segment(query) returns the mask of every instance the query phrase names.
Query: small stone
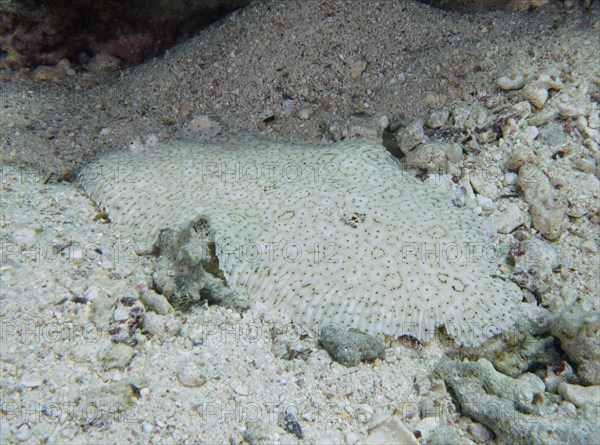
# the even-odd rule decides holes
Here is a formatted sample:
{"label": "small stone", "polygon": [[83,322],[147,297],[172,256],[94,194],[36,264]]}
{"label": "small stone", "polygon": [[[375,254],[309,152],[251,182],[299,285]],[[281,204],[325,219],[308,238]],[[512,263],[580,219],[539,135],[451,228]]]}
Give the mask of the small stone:
{"label": "small stone", "polygon": [[449,162],[456,162],[457,158],[462,158],[462,150],[458,144],[434,143],[422,144],[415,149],[411,151],[405,156],[404,160],[406,168],[411,169],[422,169],[432,173],[443,173],[447,172]]}
{"label": "small stone", "polygon": [[431,434],[437,429],[440,424],[441,420],[440,415],[437,416],[427,417],[420,420],[414,428],[415,431],[419,431],[421,435],[421,438],[429,443],[428,439]]}
{"label": "small stone", "polygon": [[536,374],[527,372],[518,377],[518,380],[527,384],[531,390],[537,393],[544,393],[546,387],[544,381],[539,377]]}
{"label": "small stone", "polygon": [[598,110],[594,110],[590,112],[590,113],[587,120],[588,120],[588,127],[592,129],[600,129],[600,113]]}
{"label": "small stone", "polygon": [[564,400],[559,404],[559,406],[556,412],[560,415],[564,417],[572,418],[576,418],[577,414],[577,409],[575,405],[571,403]]}
{"label": "small stone", "polygon": [[600,385],[595,385],[586,387],[578,385],[570,384],[562,381],[558,386],[558,393],[566,400],[572,403],[578,408],[588,403],[596,406],[600,405]]}
{"label": "small stone", "polygon": [[367,62],[363,59],[358,59],[360,60],[353,61],[348,64],[351,78],[355,79],[361,76],[362,74],[365,70],[367,66]]}
{"label": "small stone", "polygon": [[129,312],[126,310],[122,308],[116,308],[113,314],[113,320],[119,322],[128,320],[129,316]]}
{"label": "small stone", "polygon": [[500,194],[498,181],[502,174],[499,168],[495,166],[480,165],[475,165],[475,168],[469,173],[470,182],[475,192],[493,200],[497,199]]}
{"label": "small stone", "polygon": [[406,127],[398,131],[394,134],[398,147],[403,154],[406,154],[420,144],[427,142],[428,139],[424,131],[424,121],[420,119],[414,121]]}
{"label": "small stone", "polygon": [[520,89],[525,85],[525,79],[523,76],[515,75],[509,75],[505,76],[502,76],[496,80],[496,86],[500,89],[504,91],[508,91]]}
{"label": "small stone", "polygon": [[344,437],[346,445],[356,445],[360,439],[358,435],[352,432],[347,432]]}
{"label": "small stone", "polygon": [[448,121],[450,114],[449,110],[445,109],[437,110],[432,111],[429,118],[427,122],[427,127],[435,129],[440,128],[446,125]]}
{"label": "small stone", "polygon": [[[475,445],[475,444],[462,429],[457,426],[451,425],[443,425],[436,427],[435,425],[433,431],[429,428],[423,430],[420,430],[422,437],[426,439],[428,445]],[[417,425],[416,429],[421,428],[421,426]],[[432,419],[430,423],[434,423]],[[431,419],[435,418],[427,418]]]}
{"label": "small stone", "polygon": [[281,443],[281,435],[275,430],[275,426],[271,423],[261,420],[253,422],[250,421],[246,422],[246,427],[242,434],[244,439],[248,442],[249,445],[277,445]]}
{"label": "small stone", "polygon": [[520,169],[523,165],[535,162],[535,156],[530,148],[522,144],[516,144],[511,153],[508,160],[506,161],[505,166],[508,170],[516,171]]}
{"label": "small stone", "polygon": [[568,223],[566,215],[568,207],[565,201],[551,185],[549,179],[539,168],[532,164],[526,164],[519,169],[518,180],[518,184],[523,192],[525,201],[529,204],[532,224],[544,237],[550,240],[557,239],[566,228]]}
{"label": "small stone", "polygon": [[512,172],[509,172],[504,175],[504,184],[507,185],[514,185],[517,183],[517,179],[518,177],[516,173]]}
{"label": "small stone", "polygon": [[498,232],[504,234],[510,233],[518,227],[523,224],[524,220],[520,210],[516,204],[509,202],[502,211],[494,213],[491,219]]}
{"label": "small stone", "polygon": [[478,194],[477,197],[477,203],[481,208],[485,215],[489,214],[495,209],[495,205],[493,201],[489,198],[483,195]]}
{"label": "small stone", "polygon": [[471,110],[467,108],[463,107],[456,107],[452,112],[452,118],[451,120],[454,127],[461,130],[466,128],[466,124],[468,120],[471,115]]}
{"label": "small stone", "polygon": [[220,134],[222,130],[221,124],[209,116],[205,115],[201,115],[193,118],[182,127],[181,134],[185,136],[192,136],[196,138],[201,137],[208,139],[212,138]]}
{"label": "small stone", "polygon": [[142,293],[141,300],[147,309],[161,315],[166,315],[170,313],[174,312],[174,309],[166,298],[162,295],[161,295],[150,289]]}
{"label": "small stone", "polygon": [[308,120],[311,116],[313,113],[313,111],[309,108],[303,108],[298,111],[298,118],[302,120]]}
{"label": "small stone", "polygon": [[422,99],[423,103],[433,108],[440,107],[444,105],[447,102],[448,98],[446,95],[439,93],[429,91],[425,93]]}
{"label": "small stone", "polygon": [[291,359],[291,346],[289,342],[278,338],[273,341],[271,348],[271,352],[277,357],[287,360]]}
{"label": "small stone", "polygon": [[562,382],[576,381],[576,377],[570,364],[564,360],[558,360],[546,366],[544,378],[544,383],[548,391],[553,393],[557,393],[558,385]]}
{"label": "small stone", "polygon": [[386,420],[380,422],[375,426],[369,429],[369,435],[361,442],[365,445],[395,444],[400,445],[418,445],[419,443],[412,432],[405,426],[397,416],[388,416]]}
{"label": "small stone", "polygon": [[575,302],[562,311],[559,318],[552,326],[552,334],[560,340],[561,348],[566,352],[568,356],[577,366],[577,375],[581,383],[588,385],[600,385],[600,350],[598,346],[600,339],[600,332],[597,327],[600,317],[599,311],[595,310],[589,311],[582,307],[581,303]]}
{"label": "small stone", "polygon": [[149,312],[144,315],[142,326],[142,331],[151,335],[157,336],[161,335],[165,333],[165,328],[164,317],[160,315],[153,312]]}
{"label": "small stone", "polygon": [[31,437],[31,433],[30,432],[31,428],[25,423],[19,427],[16,434],[15,435],[15,439],[20,442],[24,442],[28,441]]}
{"label": "small stone", "polygon": [[54,66],[45,66],[43,65],[36,68],[33,73],[33,77],[35,81],[47,81],[55,83],[59,83],[63,78],[65,73],[63,71],[59,70]]}
{"label": "small stone", "polygon": [[130,362],[133,356],[134,350],[131,346],[122,343],[111,346],[104,357],[103,362],[105,369],[120,368],[127,366]]}
{"label": "small stone", "polygon": [[573,104],[567,103],[561,103],[557,105],[560,118],[566,119],[582,117],[587,114],[587,110],[585,108],[579,107]]}
{"label": "small stone", "polygon": [[152,432],[154,428],[150,423],[145,422],[143,423],[142,424],[142,430],[143,432],[148,434]]}
{"label": "small stone", "polygon": [[549,95],[548,90],[542,83],[536,82],[528,84],[524,87],[522,92],[523,98],[527,100],[538,109],[541,109],[547,101]]}
{"label": "small stone", "polygon": [[97,73],[116,70],[120,68],[122,62],[121,59],[104,52],[100,52],[93,57],[90,61],[86,67],[88,71],[92,72]]}
{"label": "small stone", "polygon": [[282,428],[288,433],[294,436],[299,439],[303,439],[303,433],[300,424],[292,410],[288,409],[281,412],[278,418],[278,425]]}
{"label": "small stone", "polygon": [[493,439],[494,435],[492,431],[485,426],[479,423],[474,423],[469,425],[469,431],[473,439],[478,443],[486,443]]}
{"label": "small stone", "polygon": [[549,279],[552,275],[554,270],[560,263],[555,247],[552,244],[544,243],[541,239],[531,238],[519,242],[510,248],[509,253],[509,258],[513,265],[513,279],[520,287],[528,290],[534,293],[542,293],[548,290],[549,286]]}
{"label": "small stone", "polygon": [[327,325],[321,330],[320,341],[321,344],[334,360],[346,366],[355,366],[362,362],[372,362],[378,358],[383,359],[385,356],[385,351],[383,343],[376,337],[364,333],[349,331],[345,331],[333,325]]}
{"label": "small stone", "polygon": [[598,247],[595,240],[591,239],[584,241],[581,244],[581,250],[584,252],[593,253],[597,253],[598,251]]}
{"label": "small stone", "polygon": [[203,386],[207,380],[205,376],[202,372],[201,368],[198,364],[192,363],[184,363],[180,368],[177,374],[178,379],[183,386],[190,387],[196,387]]}

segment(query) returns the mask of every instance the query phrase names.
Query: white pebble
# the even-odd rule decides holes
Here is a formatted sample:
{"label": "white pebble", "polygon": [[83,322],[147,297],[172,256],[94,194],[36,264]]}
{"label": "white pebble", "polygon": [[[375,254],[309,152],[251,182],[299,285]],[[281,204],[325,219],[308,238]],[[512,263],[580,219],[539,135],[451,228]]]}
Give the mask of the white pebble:
{"label": "white pebble", "polygon": [[129,319],[129,315],[128,312],[121,308],[116,308],[113,314],[113,320],[118,322],[121,321],[125,321]]}
{"label": "white pebble", "polygon": [[30,429],[30,427],[26,424],[22,424],[19,428],[15,436],[17,440],[17,441],[24,442],[29,440],[31,436]]}
{"label": "white pebble", "polygon": [[313,113],[311,109],[307,108],[302,108],[304,109],[299,110],[298,114],[298,118],[302,120],[308,120]]}
{"label": "white pebble", "polygon": [[179,380],[182,385],[189,387],[196,387],[204,385],[206,382],[206,378],[202,372],[200,367],[194,363],[185,363],[180,369],[177,375]]}

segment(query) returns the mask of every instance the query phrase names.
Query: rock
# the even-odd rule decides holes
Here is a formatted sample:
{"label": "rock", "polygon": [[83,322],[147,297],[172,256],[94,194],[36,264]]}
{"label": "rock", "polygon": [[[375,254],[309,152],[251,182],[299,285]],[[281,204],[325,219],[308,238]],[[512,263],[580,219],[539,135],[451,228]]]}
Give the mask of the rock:
{"label": "rock", "polygon": [[430,128],[435,129],[441,128],[447,124],[450,114],[449,110],[445,109],[437,110],[432,111],[426,125]]}
{"label": "rock", "polygon": [[506,234],[510,233],[525,222],[519,208],[515,203],[508,202],[503,210],[494,212],[491,217],[491,220],[499,233]]}
{"label": "rock", "polygon": [[579,218],[584,216],[597,214],[600,209],[600,182],[594,174],[578,173],[572,173],[568,175],[569,182],[565,192],[569,206],[567,213],[569,217]]}
{"label": "rock", "polygon": [[434,375],[443,379],[459,404],[463,414],[485,425],[495,433],[499,444],[507,444],[526,443],[536,445],[549,445],[559,443],[569,445],[594,442],[598,432],[594,414],[588,414],[574,418],[566,418],[555,412],[555,404],[549,403],[552,396],[546,392],[540,392],[540,383],[508,377],[496,371],[488,360],[482,359],[476,362],[464,362],[443,357],[436,366]]}
{"label": "rock", "polygon": [[399,150],[404,154],[405,154],[412,150],[420,144],[427,142],[428,139],[424,132],[424,120],[418,119],[409,124],[408,126],[400,130],[397,130],[394,134]]}
{"label": "rock", "polygon": [[504,91],[510,91],[520,89],[524,86],[526,81],[525,77],[514,74],[502,76],[496,80],[496,86],[500,89]]}
{"label": "rock", "polygon": [[125,321],[129,318],[129,314],[128,311],[122,308],[116,308],[113,314],[113,320],[119,322]]}
{"label": "rock", "polygon": [[599,315],[598,311],[587,311],[582,307],[580,303],[576,302],[566,308],[560,315],[558,319],[552,326],[552,334],[560,340],[560,346],[567,354],[571,360],[577,364],[577,375],[582,383],[586,385],[596,385],[600,384],[600,332],[598,328]]}
{"label": "rock", "polygon": [[535,156],[530,148],[523,144],[517,143],[512,150],[508,160],[506,161],[505,166],[508,170],[516,171],[526,164],[535,162]]}
{"label": "rock", "polygon": [[291,359],[292,352],[292,348],[290,342],[279,338],[278,338],[273,341],[271,348],[271,352],[277,357],[287,360]]}
{"label": "rock", "polygon": [[299,439],[303,439],[303,433],[299,422],[294,414],[291,409],[286,409],[279,414],[278,419],[278,425],[282,428],[288,433],[294,436]]}
{"label": "rock", "polygon": [[427,440],[427,445],[476,445],[472,440],[471,441],[465,432],[456,426],[448,425],[443,425],[432,431]]}
{"label": "rock", "polygon": [[570,364],[566,360],[559,359],[548,365],[545,370],[544,377],[544,382],[548,391],[554,393],[558,392],[558,385],[563,382],[572,383],[576,382],[577,378]]}
{"label": "rock", "polygon": [[550,240],[554,240],[558,238],[566,228],[568,224],[566,216],[567,209],[567,205],[565,201],[551,185],[547,176],[537,167],[532,164],[526,164],[519,169],[518,180],[518,184],[523,192],[525,201],[529,204],[532,221],[532,225],[545,237]]}
{"label": "rock", "polygon": [[165,315],[174,312],[173,308],[165,297],[149,289],[144,292],[141,297],[142,302],[148,310],[155,312],[156,314]]}
{"label": "rock", "polygon": [[447,171],[449,162],[459,162],[462,158],[462,147],[458,144],[433,143],[422,144],[407,154],[404,159],[406,169],[421,169],[435,173],[444,173]]}
{"label": "rock", "polygon": [[549,335],[552,322],[556,317],[547,310],[532,304],[522,303],[519,321],[511,330],[506,332],[501,336],[477,349],[471,351],[465,350],[464,357],[471,359],[485,358],[493,364],[495,369],[509,376],[516,378],[523,374],[526,370],[552,364],[560,360],[560,354],[554,349],[554,338]]}
{"label": "rock", "polygon": [[478,206],[482,209],[483,213],[483,214],[488,215],[494,211],[495,209],[495,204],[492,199],[489,198],[483,195],[478,194],[476,198]]}
{"label": "rock", "polygon": [[419,436],[419,438],[428,443],[430,437],[436,429],[440,427],[442,420],[441,416],[436,413],[434,415],[420,419],[414,427],[413,430],[415,435]]}
{"label": "rock", "polygon": [[385,355],[384,344],[376,337],[363,333],[351,331],[345,331],[331,324],[322,327],[319,342],[334,360],[346,366],[355,366],[362,362],[372,362],[378,358],[383,359]]}
{"label": "rock", "polygon": [[549,89],[558,90],[562,90],[563,85],[559,78],[550,74],[542,74],[532,81],[528,83],[523,87],[522,94],[523,98],[539,109],[543,108],[549,96]]}
{"label": "rock", "polygon": [[129,365],[130,362],[133,356],[134,350],[131,346],[124,344],[118,344],[111,346],[103,358],[103,362],[105,369],[120,368]]}
{"label": "rock", "polygon": [[155,336],[159,336],[163,335],[167,333],[167,329],[165,325],[165,317],[160,315],[153,312],[149,312],[144,315],[142,326],[142,331],[151,335]]}
{"label": "rock", "polygon": [[403,423],[397,416],[390,416],[369,429],[369,434],[361,443],[365,445],[377,445],[381,444],[398,445],[417,445],[419,444],[414,435]]}
{"label": "rock", "polygon": [[473,423],[469,425],[469,432],[474,440],[478,443],[485,443],[493,439],[494,435],[492,431],[484,425],[480,423]]}
{"label": "rock", "polygon": [[248,442],[249,445],[277,445],[281,443],[281,437],[279,433],[275,428],[274,424],[263,420],[259,420],[254,422],[246,421],[245,429],[242,434],[244,439]]}
{"label": "rock", "polygon": [[104,52],[100,52],[93,57],[90,61],[87,66],[87,70],[95,73],[118,70],[123,62],[119,58]]}
{"label": "rock", "polygon": [[345,435],[345,444],[348,445],[356,445],[360,439],[358,435],[352,432],[347,432]]}
{"label": "rock", "polygon": [[473,165],[472,169],[468,172],[469,179],[474,191],[490,199],[495,200],[500,196],[500,185],[499,183],[502,173],[499,167],[492,165],[480,163],[476,161]]}
{"label": "rock", "polygon": [[197,115],[184,124],[179,131],[179,134],[184,137],[197,139],[208,140],[222,133],[222,126],[218,121],[207,115]]}
{"label": "rock", "polygon": [[350,76],[352,79],[356,79],[362,75],[362,74],[365,70],[367,66],[367,62],[363,59],[358,59],[360,60],[351,61],[348,65]]}
{"label": "rock", "polygon": [[586,387],[584,386],[569,384],[562,381],[558,386],[558,393],[566,400],[572,403],[578,408],[588,403],[594,405],[600,405],[600,385],[595,385]]}
{"label": "rock", "polygon": [[454,128],[461,130],[465,130],[467,127],[467,122],[470,118],[473,110],[471,108],[464,106],[460,106],[452,110],[451,115],[451,122]]}
{"label": "rock", "polygon": [[548,88],[542,83],[538,82],[533,82],[524,86],[522,93],[523,99],[527,100],[534,106],[539,109],[543,108],[549,96]]}
{"label": "rock", "polygon": [[109,333],[112,335],[111,340],[115,343],[128,343],[135,345],[134,333],[142,321],[145,313],[144,307],[134,294],[130,294],[119,298],[117,305],[113,313],[112,321],[109,328]]}
{"label": "rock", "polygon": [[313,111],[309,108],[303,108],[299,110],[297,114],[298,118],[302,120],[308,120],[311,116],[313,113]]}
{"label": "rock", "polygon": [[65,73],[54,66],[39,66],[34,70],[33,75],[34,80],[40,82],[45,82],[60,83],[64,78]]}
{"label": "rock", "polygon": [[26,442],[30,440],[31,436],[31,428],[28,423],[23,423],[18,429],[15,435],[15,439],[20,442]]}
{"label": "rock", "polygon": [[509,260],[513,264],[512,280],[521,287],[530,291],[534,294],[539,295],[547,291],[551,285],[550,279],[553,274],[553,270],[561,264],[555,248],[551,245],[535,238],[520,241],[510,247],[508,254]]}
{"label": "rock", "polygon": [[595,240],[591,239],[589,240],[582,241],[581,246],[580,246],[582,251],[584,252],[591,253],[597,253],[598,251],[599,250]]}
{"label": "rock", "polygon": [[201,368],[198,364],[194,363],[184,363],[180,368],[177,373],[178,379],[183,386],[190,387],[199,387],[204,385],[207,381],[206,377],[203,373]]}

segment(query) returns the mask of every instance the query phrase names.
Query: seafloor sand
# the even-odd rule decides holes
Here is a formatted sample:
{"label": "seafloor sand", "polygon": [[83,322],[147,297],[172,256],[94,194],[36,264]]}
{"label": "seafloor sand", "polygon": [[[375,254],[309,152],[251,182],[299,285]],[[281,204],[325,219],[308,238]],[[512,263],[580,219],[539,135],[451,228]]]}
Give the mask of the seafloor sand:
{"label": "seafloor sand", "polygon": [[[148,288],[153,264],[133,252],[129,240],[96,215],[97,211],[78,188],[56,179],[73,176],[79,166],[99,152],[136,147],[171,136],[185,122],[200,114],[215,116],[228,128],[257,132],[279,139],[318,141],[370,135],[375,127],[368,116],[386,115],[394,125],[429,118],[432,110],[446,110],[454,116],[453,132],[470,135],[522,100],[521,91],[501,91],[494,83],[503,75],[531,77],[547,71],[563,80],[563,92],[552,91],[547,105],[504,129],[501,140],[464,141],[464,157],[446,168],[468,189],[457,200],[494,222],[512,223],[505,210],[509,202],[516,206],[523,225],[498,237],[505,247],[527,239],[540,239],[536,271],[521,282],[526,300],[557,315],[573,303],[593,314],[599,310],[598,109],[600,77],[598,6],[565,12],[557,1],[533,13],[461,15],[439,11],[418,3],[389,1],[373,2],[261,2],[236,13],[159,58],[117,73],[64,75],[58,84],[36,81],[30,72],[5,73],[1,93],[2,172],[0,338],[1,393],[0,436],[2,443],[242,443],[332,443],[405,443],[413,432],[424,444],[438,425],[453,425],[464,443],[494,441],[492,432],[462,414],[441,380],[431,377],[437,359],[456,347],[443,338],[421,347],[406,339],[386,339],[386,359],[348,369],[334,361],[310,338],[291,338],[293,348],[305,351],[289,361],[276,354],[286,336],[272,329],[273,319],[260,308],[240,313],[216,306],[160,315],[148,310],[141,329],[129,304]],[[568,210],[564,231],[555,241],[547,241],[532,225],[529,207],[505,162],[518,144],[547,177]],[[133,359],[117,356],[126,366],[108,369],[106,357],[116,325],[132,327]],[[291,405],[305,437],[301,440],[278,426],[278,413]],[[406,426],[406,431],[381,432],[370,427],[392,415]],[[556,411],[577,417],[575,406],[555,395]],[[559,348],[561,362],[577,367]],[[449,136],[438,131],[431,140]],[[543,381],[546,365],[537,371]]]}

